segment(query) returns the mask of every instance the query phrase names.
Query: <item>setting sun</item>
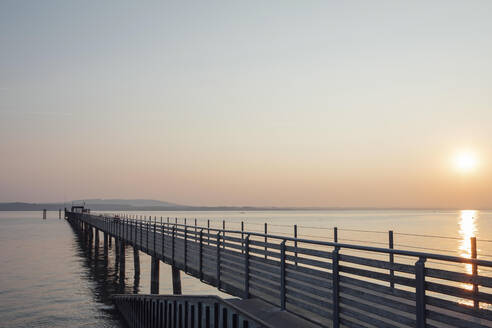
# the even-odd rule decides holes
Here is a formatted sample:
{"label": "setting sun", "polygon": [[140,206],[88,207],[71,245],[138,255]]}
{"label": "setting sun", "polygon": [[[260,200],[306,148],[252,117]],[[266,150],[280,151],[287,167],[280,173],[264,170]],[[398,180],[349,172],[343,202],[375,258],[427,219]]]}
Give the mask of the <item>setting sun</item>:
{"label": "setting sun", "polygon": [[476,155],[472,152],[468,151],[463,151],[456,154],[455,153],[454,160],[454,165],[456,169],[457,170],[461,172],[470,172],[475,170],[478,164],[478,160]]}

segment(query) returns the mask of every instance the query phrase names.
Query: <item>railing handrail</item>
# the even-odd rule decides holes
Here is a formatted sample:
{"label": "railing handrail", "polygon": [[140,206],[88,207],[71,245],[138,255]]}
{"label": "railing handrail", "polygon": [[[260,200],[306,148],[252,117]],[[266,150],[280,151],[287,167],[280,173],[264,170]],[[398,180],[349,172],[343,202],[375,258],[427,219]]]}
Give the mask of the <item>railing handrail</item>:
{"label": "railing handrail", "polygon": [[[381,253],[414,257],[445,261],[457,263],[474,264],[488,267],[492,267],[492,261],[448,255],[439,254],[397,249],[359,245],[343,243],[323,241],[285,236],[268,234],[257,232],[252,232],[237,230],[232,230],[192,225],[170,222],[163,222],[162,226],[168,225],[191,228],[197,228],[197,234],[199,229],[204,229],[216,232],[241,234],[266,238],[290,241],[300,243],[306,243],[315,245],[335,247]],[[129,219],[143,222],[147,221],[161,225],[159,221],[144,220],[138,219]],[[116,217],[103,216],[107,218],[114,218]],[[125,219],[119,217],[115,219]],[[189,233],[194,233],[193,231],[189,231]],[[86,215],[92,215],[90,214],[83,213]]]}

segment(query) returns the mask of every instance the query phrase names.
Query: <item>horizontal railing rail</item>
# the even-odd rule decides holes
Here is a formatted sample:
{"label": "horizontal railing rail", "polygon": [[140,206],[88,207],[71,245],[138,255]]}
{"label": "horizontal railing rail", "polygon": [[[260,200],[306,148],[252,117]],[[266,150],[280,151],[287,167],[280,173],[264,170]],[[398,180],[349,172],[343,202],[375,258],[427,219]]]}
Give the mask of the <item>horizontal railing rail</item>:
{"label": "horizontal railing rail", "polygon": [[232,295],[244,298],[255,297],[278,306],[281,310],[285,310],[323,326],[370,327],[492,327],[492,278],[483,267],[492,268],[492,262],[487,260],[413,251],[298,238],[241,230],[231,230],[175,223],[70,213],[69,218],[80,220],[110,234],[135,247],[200,279],[204,282]]}

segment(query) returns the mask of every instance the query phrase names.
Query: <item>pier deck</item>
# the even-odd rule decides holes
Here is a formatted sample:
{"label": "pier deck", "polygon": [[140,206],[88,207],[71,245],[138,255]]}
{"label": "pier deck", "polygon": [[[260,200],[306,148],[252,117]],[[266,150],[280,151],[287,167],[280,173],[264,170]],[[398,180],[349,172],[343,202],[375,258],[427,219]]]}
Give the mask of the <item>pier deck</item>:
{"label": "pier deck", "polygon": [[[129,218],[120,218],[68,212],[67,217],[70,222],[84,231],[101,231],[114,239],[121,245],[128,245],[153,257],[152,287],[155,292],[159,260],[173,266],[173,273],[182,271],[242,300],[230,302],[256,318],[275,327],[303,326],[350,327],[468,327],[475,328],[492,327],[492,278],[490,274],[492,262],[444,255],[302,239],[243,231],[236,231]],[[471,274],[464,267],[469,265]]]}

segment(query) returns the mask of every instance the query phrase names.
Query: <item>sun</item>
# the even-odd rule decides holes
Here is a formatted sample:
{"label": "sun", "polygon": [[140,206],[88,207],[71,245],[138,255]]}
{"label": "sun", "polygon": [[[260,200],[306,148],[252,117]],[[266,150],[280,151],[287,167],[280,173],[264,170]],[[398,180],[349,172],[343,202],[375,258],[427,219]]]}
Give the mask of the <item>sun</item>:
{"label": "sun", "polygon": [[478,164],[478,159],[475,153],[471,151],[460,151],[462,152],[457,152],[454,157],[454,166],[456,170],[460,172],[465,173],[471,172],[475,170]]}

